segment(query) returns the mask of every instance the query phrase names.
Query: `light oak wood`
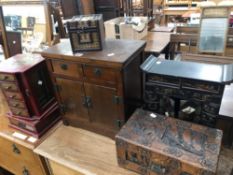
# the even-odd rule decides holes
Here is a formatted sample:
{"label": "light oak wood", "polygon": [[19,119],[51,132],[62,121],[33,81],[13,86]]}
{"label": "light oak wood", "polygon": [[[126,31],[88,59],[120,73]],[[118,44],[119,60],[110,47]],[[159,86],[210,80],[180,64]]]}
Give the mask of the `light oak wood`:
{"label": "light oak wood", "polygon": [[[17,138],[12,136],[12,134],[16,131],[13,129],[8,127],[9,123],[7,119],[6,114],[9,110],[6,101],[3,97],[3,94],[1,90],[0,91],[0,125],[0,166],[1,166],[13,173],[17,175],[19,175],[23,174],[24,167],[25,168],[29,171],[30,175],[48,175],[48,171],[47,168],[44,163],[42,158],[33,152],[33,149],[45,139],[50,133],[54,131],[54,129],[60,125],[61,123],[58,124],[46,134],[39,140],[38,139],[35,143],[31,143],[26,140],[21,140]],[[15,153],[13,148],[16,147],[20,152],[19,154]]]}
{"label": "light oak wood", "polygon": [[53,161],[49,161],[50,167],[51,165],[53,175],[85,175],[82,173],[80,173],[72,170],[64,166]]}
{"label": "light oak wood", "polygon": [[[64,126],[61,126],[41,144],[34,150],[36,153],[41,155],[47,158],[52,161],[56,162],[56,164],[61,164],[66,167],[78,173],[89,175],[136,175],[135,173],[118,167],[116,155],[116,151],[115,144],[114,140],[108,138],[82,129]],[[52,166],[52,168],[57,168],[53,171],[57,172],[62,167]]]}
{"label": "light oak wood", "polygon": [[170,37],[171,33],[167,32],[148,32],[148,33],[147,37],[143,38],[143,39],[147,41],[147,43],[146,47],[144,51],[149,53],[160,54],[168,45],[170,41]]}

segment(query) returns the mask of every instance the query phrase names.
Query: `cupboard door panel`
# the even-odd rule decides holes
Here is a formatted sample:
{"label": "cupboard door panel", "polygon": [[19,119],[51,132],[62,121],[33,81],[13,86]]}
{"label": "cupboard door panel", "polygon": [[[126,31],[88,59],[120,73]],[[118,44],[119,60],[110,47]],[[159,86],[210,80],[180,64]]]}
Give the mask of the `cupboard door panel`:
{"label": "cupboard door panel", "polygon": [[114,101],[114,98],[116,94],[116,89],[102,86],[95,85],[87,83],[84,84],[85,88],[86,97],[89,98],[91,102],[89,108],[89,113],[91,122],[97,124],[103,125],[103,127],[106,127],[112,129],[117,129],[116,121],[117,121],[119,117],[118,114],[118,110],[117,105]]}
{"label": "cupboard door panel", "polygon": [[88,111],[83,105],[85,94],[84,95],[83,85],[82,83],[77,81],[64,79],[60,78],[56,78],[57,85],[58,85],[62,103],[64,105],[65,109],[65,118],[69,120],[74,120],[78,119],[88,121],[89,117],[88,116]]}

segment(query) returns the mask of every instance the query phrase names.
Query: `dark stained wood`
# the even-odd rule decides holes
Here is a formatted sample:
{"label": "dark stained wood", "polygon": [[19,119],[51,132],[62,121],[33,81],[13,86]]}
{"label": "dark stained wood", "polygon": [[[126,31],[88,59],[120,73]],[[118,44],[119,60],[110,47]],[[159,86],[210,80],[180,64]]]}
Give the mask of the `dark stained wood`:
{"label": "dark stained wood", "polygon": [[117,82],[117,71],[113,70],[114,69],[105,68],[97,66],[84,66],[84,75],[89,82],[100,82],[112,84],[116,84]]}
{"label": "dark stained wood", "polygon": [[104,67],[109,67],[120,68],[124,65],[131,61],[135,54],[135,50],[144,48],[146,43],[145,41],[123,40],[106,39],[105,45],[102,51],[84,52],[75,54],[74,52],[73,54],[71,47],[70,42],[68,39],[64,39],[58,44],[49,48],[41,53],[44,57],[53,59],[73,61],[85,64],[97,66],[95,65],[104,65]]}
{"label": "dark stained wood", "polygon": [[148,174],[155,175],[159,174],[176,175],[202,175],[206,174],[211,175],[216,175],[217,166],[220,152],[222,136],[222,131],[182,121],[171,117],[167,117],[154,113],[140,109],[138,109],[120,131],[116,137],[116,142],[118,162],[120,166],[134,171],[144,175]]}
{"label": "dark stained wood", "polygon": [[72,126],[72,121],[74,121],[77,119],[85,121],[89,121],[88,112],[87,108],[85,108],[83,104],[85,95],[83,84],[82,82],[77,81],[73,80],[69,80],[62,78],[58,78],[60,77],[56,78],[56,85],[58,85],[59,92],[61,100],[61,105],[62,109],[65,114],[65,118]]}
{"label": "dark stained wood", "polygon": [[83,75],[82,69],[81,65],[74,62],[68,62],[62,61],[54,60],[52,61],[53,67],[53,72],[56,74],[68,76],[70,76],[74,78],[81,79]]}
{"label": "dark stained wood", "polygon": [[9,57],[11,57],[17,54],[23,53],[22,52],[22,48],[21,33],[19,32],[11,32],[9,31],[5,34],[7,34],[7,42],[9,49]]}
{"label": "dark stained wood", "polygon": [[80,12],[78,7],[77,0],[63,0],[59,1],[61,2],[62,11],[64,19],[70,18],[76,15],[80,15]]}
{"label": "dark stained wood", "polygon": [[[88,112],[88,120],[81,120],[81,118],[85,118],[86,114],[77,114],[75,110],[67,108],[66,113],[63,118],[68,124],[90,130],[114,138],[115,134],[141,102],[142,98],[141,77],[141,72],[139,67],[143,59],[143,50],[145,46],[145,41],[123,40],[106,40],[106,44],[102,51],[85,52],[75,54],[71,51],[71,47],[68,40],[64,40],[59,44],[50,48],[42,53],[42,54],[47,60],[51,76],[55,85],[56,82],[63,84],[60,89],[58,85],[58,91],[57,96],[60,96],[61,100],[65,106],[67,105],[66,98],[81,108],[85,107]],[[78,94],[84,94],[81,102],[78,95],[72,95],[74,90],[81,91],[75,86],[79,86],[83,83],[84,93]],[[69,68],[65,71],[60,71],[60,62],[68,65],[67,67],[74,66],[68,74]],[[61,83],[61,78],[71,80],[67,83],[63,79]],[[81,69],[82,74],[76,69]],[[81,117],[75,117],[77,115]],[[135,101],[138,103],[133,103]]]}
{"label": "dark stained wood", "polygon": [[87,83],[85,83],[85,88],[86,96],[90,98],[91,102],[89,111],[90,117],[90,121],[91,123],[95,123],[101,125],[105,125],[106,128],[118,130],[117,124],[118,116],[118,112],[116,103],[114,102],[114,98],[116,95],[116,89],[94,85]]}

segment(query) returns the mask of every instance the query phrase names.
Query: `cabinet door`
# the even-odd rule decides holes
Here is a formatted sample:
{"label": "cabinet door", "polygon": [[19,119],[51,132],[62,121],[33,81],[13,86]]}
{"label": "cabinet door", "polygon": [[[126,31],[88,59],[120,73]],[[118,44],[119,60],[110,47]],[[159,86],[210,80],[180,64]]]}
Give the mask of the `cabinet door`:
{"label": "cabinet door", "polygon": [[61,97],[62,105],[64,105],[65,114],[65,118],[69,120],[69,119],[73,121],[78,119],[82,120],[87,121],[89,120],[88,116],[88,112],[86,108],[83,105],[84,100],[85,96],[82,83],[77,81],[64,79],[62,78],[56,78],[56,81],[59,89],[59,93]]}
{"label": "cabinet door", "polygon": [[114,98],[116,94],[116,89],[102,86],[94,85],[87,83],[84,84],[85,88],[86,98],[90,100],[89,111],[90,119],[92,123],[103,125],[103,127],[111,129],[117,129],[116,124],[117,121],[119,117],[118,114],[118,106],[119,105],[114,102]]}

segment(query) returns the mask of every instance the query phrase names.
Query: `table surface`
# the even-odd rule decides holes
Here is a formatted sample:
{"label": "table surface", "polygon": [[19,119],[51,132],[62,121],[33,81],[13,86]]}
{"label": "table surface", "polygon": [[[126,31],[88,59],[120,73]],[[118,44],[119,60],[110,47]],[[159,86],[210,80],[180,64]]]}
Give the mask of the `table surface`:
{"label": "table surface", "polygon": [[144,38],[142,39],[147,41],[147,43],[144,51],[150,53],[160,54],[167,46],[169,44],[170,40],[170,34],[172,33],[166,32],[148,32],[147,36]]}
{"label": "table surface", "polygon": [[136,173],[130,171],[119,167],[117,163],[117,158],[116,154],[115,141],[111,139],[88,131],[81,129],[62,125],[41,144],[34,150],[34,152],[47,158],[50,160],[69,168],[77,172],[78,173],[92,175],[136,175]]}

